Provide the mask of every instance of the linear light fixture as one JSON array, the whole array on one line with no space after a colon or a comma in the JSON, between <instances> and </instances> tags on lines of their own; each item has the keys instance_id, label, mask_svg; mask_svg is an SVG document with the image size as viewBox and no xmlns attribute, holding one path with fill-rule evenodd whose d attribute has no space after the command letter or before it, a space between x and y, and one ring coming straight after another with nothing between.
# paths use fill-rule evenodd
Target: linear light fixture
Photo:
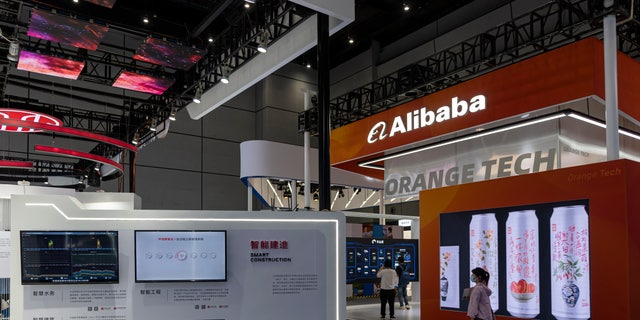
<instances>
[{"instance_id":1,"label":"linear light fixture","mask_svg":"<svg viewBox=\"0 0 640 320\"><path fill-rule=\"evenodd\" d=\"M33 162L29 161L24 161L4 160L0 160L0 168L21 169L27 170L31 170L35 169L33 165Z\"/></svg>"},{"instance_id":2,"label":"linear light fixture","mask_svg":"<svg viewBox=\"0 0 640 320\"><path fill-rule=\"evenodd\" d=\"M35 145L34 149L36 152L68 157L87 160L91 161L105 165L111 166L121 172L124 172L124 167L119 163L110 159L100 156L75 150L47 146L41 145Z\"/></svg>"},{"instance_id":3,"label":"linear light fixture","mask_svg":"<svg viewBox=\"0 0 640 320\"><path fill-rule=\"evenodd\" d=\"M433 149L470 140L487 136L520 128L566 117L570 117L602 128L606 128L606 124L602 121L588 116L572 110L565 110L558 112L543 116L533 118L483 131L479 131L466 135L436 143L391 154L381 157L357 163L361 167L380 170L384 170L384 166L375 165L375 163L405 156L416 153ZM626 129L620 128L618 130L619 133L635 139L640 140L640 134L635 133Z\"/></svg>"}]
</instances>

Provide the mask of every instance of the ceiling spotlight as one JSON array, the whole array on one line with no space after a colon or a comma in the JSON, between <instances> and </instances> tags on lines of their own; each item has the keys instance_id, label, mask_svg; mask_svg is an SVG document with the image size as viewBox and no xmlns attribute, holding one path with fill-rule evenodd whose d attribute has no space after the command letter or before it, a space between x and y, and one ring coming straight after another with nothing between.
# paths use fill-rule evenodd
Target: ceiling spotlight
<instances>
[{"instance_id":1,"label":"ceiling spotlight","mask_svg":"<svg viewBox=\"0 0 640 320\"><path fill-rule=\"evenodd\" d=\"M150 131L155 132L157 131L157 119L155 118L153 118L151 122L151 124L149 128Z\"/></svg>"},{"instance_id":2,"label":"ceiling spotlight","mask_svg":"<svg viewBox=\"0 0 640 320\"><path fill-rule=\"evenodd\" d=\"M176 117L177 109L175 106L174 108L172 108L170 112L169 119L171 121L176 121Z\"/></svg>"},{"instance_id":3,"label":"ceiling spotlight","mask_svg":"<svg viewBox=\"0 0 640 320\"><path fill-rule=\"evenodd\" d=\"M20 50L20 45L18 41L16 40L12 40L14 41L10 41L8 54L7 55L7 59L11 61L16 62L19 60Z\"/></svg>"},{"instance_id":4,"label":"ceiling spotlight","mask_svg":"<svg viewBox=\"0 0 640 320\"><path fill-rule=\"evenodd\" d=\"M405 12L410 10L410 6L409 5L405 3L404 5L403 3L403 8Z\"/></svg>"},{"instance_id":5,"label":"ceiling spotlight","mask_svg":"<svg viewBox=\"0 0 640 320\"><path fill-rule=\"evenodd\" d=\"M73 0L74 3L78 3L80 1L78 0Z\"/></svg>"},{"instance_id":6,"label":"ceiling spotlight","mask_svg":"<svg viewBox=\"0 0 640 320\"><path fill-rule=\"evenodd\" d=\"M311 63L307 62L306 67L310 69L311 67Z\"/></svg>"},{"instance_id":7,"label":"ceiling spotlight","mask_svg":"<svg viewBox=\"0 0 640 320\"><path fill-rule=\"evenodd\" d=\"M201 103L202 89L199 84L196 88L194 97L193 98L193 102L198 104Z\"/></svg>"},{"instance_id":8,"label":"ceiling spotlight","mask_svg":"<svg viewBox=\"0 0 640 320\"><path fill-rule=\"evenodd\" d=\"M248 9L251 7L251 3L247 2L245 2L244 5L245 8Z\"/></svg>"},{"instance_id":9,"label":"ceiling spotlight","mask_svg":"<svg viewBox=\"0 0 640 320\"><path fill-rule=\"evenodd\" d=\"M147 16L144 16L142 21L146 24L149 23L149 20Z\"/></svg>"},{"instance_id":10,"label":"ceiling spotlight","mask_svg":"<svg viewBox=\"0 0 640 320\"><path fill-rule=\"evenodd\" d=\"M208 42L210 42L210 43L214 41L213 37L211 36L208 37Z\"/></svg>"},{"instance_id":11,"label":"ceiling spotlight","mask_svg":"<svg viewBox=\"0 0 640 320\"><path fill-rule=\"evenodd\" d=\"M258 37L258 43L257 50L261 53L266 53L267 51L266 41L267 37L266 31L261 31L259 36Z\"/></svg>"},{"instance_id":12,"label":"ceiling spotlight","mask_svg":"<svg viewBox=\"0 0 640 320\"><path fill-rule=\"evenodd\" d=\"M348 39L348 43L351 44L355 43L354 42L354 39L350 37Z\"/></svg>"},{"instance_id":13,"label":"ceiling spotlight","mask_svg":"<svg viewBox=\"0 0 640 320\"><path fill-rule=\"evenodd\" d=\"M228 84L229 82L229 70L228 66L225 65L221 67L221 76L220 81L225 84Z\"/></svg>"},{"instance_id":14,"label":"ceiling spotlight","mask_svg":"<svg viewBox=\"0 0 640 320\"><path fill-rule=\"evenodd\" d=\"M3 35L1 28L0 31L0 38L4 39L5 41L9 42L9 50L7 55L7 59L10 61L17 62L19 58L20 50L20 45L17 39L10 39Z\"/></svg>"}]
</instances>

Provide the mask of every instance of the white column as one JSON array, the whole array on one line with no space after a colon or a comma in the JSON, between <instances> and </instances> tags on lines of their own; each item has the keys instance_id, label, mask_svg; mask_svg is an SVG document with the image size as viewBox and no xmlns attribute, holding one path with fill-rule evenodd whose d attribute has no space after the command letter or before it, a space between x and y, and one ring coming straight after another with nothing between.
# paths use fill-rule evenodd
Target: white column
<instances>
[{"instance_id":1,"label":"white column","mask_svg":"<svg viewBox=\"0 0 640 320\"><path fill-rule=\"evenodd\" d=\"M614 160L619 159L618 108L618 98L617 94L618 90L617 79L617 47L616 24L616 18L615 14L608 14L603 18L604 50L605 93L605 108L607 160ZM604 1L606 7L608 2Z\"/></svg>"}]
</instances>

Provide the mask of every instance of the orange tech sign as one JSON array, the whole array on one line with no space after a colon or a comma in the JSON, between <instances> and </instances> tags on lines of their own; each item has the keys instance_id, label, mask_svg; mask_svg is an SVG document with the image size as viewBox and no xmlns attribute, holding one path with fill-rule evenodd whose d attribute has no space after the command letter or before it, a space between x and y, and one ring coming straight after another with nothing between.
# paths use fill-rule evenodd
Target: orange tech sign
<instances>
[{"instance_id":1,"label":"orange tech sign","mask_svg":"<svg viewBox=\"0 0 640 320\"><path fill-rule=\"evenodd\" d=\"M523 61L404 104L334 130L331 134L331 164L336 167L381 179L385 173L381 170L359 167L358 163L380 157L396 148L422 142L428 139L548 107L591 96L604 97L603 49L600 40L590 38ZM626 55L618 54L619 109L634 118L640 120L640 109L634 110L631 106L640 99L640 90L625 90L636 82L633 75L640 73L639 64ZM385 164L380 160L379 165Z\"/></svg>"}]
</instances>

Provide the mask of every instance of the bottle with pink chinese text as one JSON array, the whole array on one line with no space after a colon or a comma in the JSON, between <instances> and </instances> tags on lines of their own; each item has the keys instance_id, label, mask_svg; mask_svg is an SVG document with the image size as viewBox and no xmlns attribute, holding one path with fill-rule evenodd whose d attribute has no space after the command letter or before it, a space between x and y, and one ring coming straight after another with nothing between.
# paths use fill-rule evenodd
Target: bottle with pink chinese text
<instances>
[{"instance_id":1,"label":"bottle with pink chinese text","mask_svg":"<svg viewBox=\"0 0 640 320\"><path fill-rule=\"evenodd\" d=\"M492 290L491 301L491 306L494 311L498 309L499 298L498 273L498 238L497 221L494 213L486 213L482 214L477 214L473 215L469 226L470 238L470 268L482 267L490 273L490 279L488 287ZM470 286L475 285L471 282Z\"/></svg>"},{"instance_id":2,"label":"bottle with pink chinese text","mask_svg":"<svg viewBox=\"0 0 640 320\"><path fill-rule=\"evenodd\" d=\"M583 205L555 207L550 222L551 266L551 301L552 315L559 320L577 320L590 318L590 279L588 215Z\"/></svg>"},{"instance_id":3,"label":"bottle with pink chinese text","mask_svg":"<svg viewBox=\"0 0 640 320\"><path fill-rule=\"evenodd\" d=\"M538 220L534 210L511 211L506 222L506 273L507 310L511 315L521 318L535 318L540 312L539 273L539 245Z\"/></svg>"}]
</instances>

